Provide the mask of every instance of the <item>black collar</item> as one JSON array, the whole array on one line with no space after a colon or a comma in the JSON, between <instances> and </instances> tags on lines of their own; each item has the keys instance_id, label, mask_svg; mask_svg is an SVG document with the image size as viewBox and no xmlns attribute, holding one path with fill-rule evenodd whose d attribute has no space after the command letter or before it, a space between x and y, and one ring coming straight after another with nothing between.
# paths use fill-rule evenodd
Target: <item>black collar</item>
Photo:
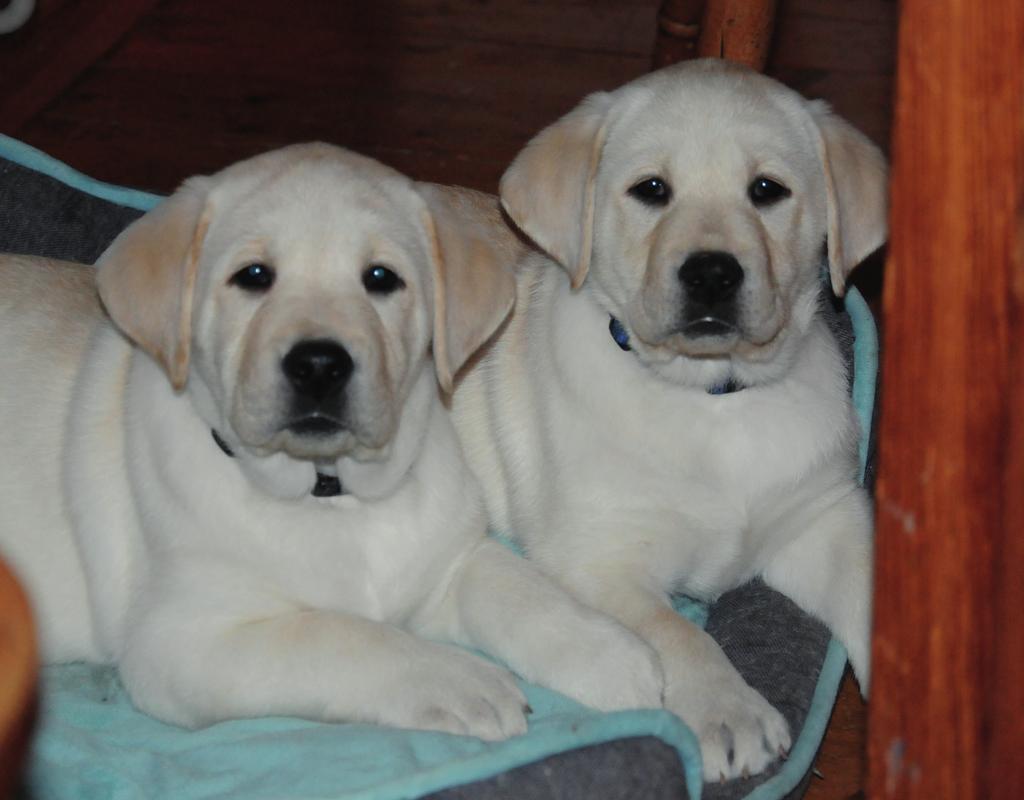
<instances>
[{"instance_id":1,"label":"black collar","mask_svg":"<svg viewBox=\"0 0 1024 800\"><path fill-rule=\"evenodd\" d=\"M738 392L745 388L744 386L730 377L723 383L715 384L706 388L706 392L711 395L720 395Z\"/></svg>"},{"instance_id":2,"label":"black collar","mask_svg":"<svg viewBox=\"0 0 1024 800\"><path fill-rule=\"evenodd\" d=\"M610 316L609 331L616 344L624 351L632 350L629 341L629 335L622 324L614 316ZM725 382L706 387L706 392L711 395L721 395L734 393L746 388L730 376Z\"/></svg>"},{"instance_id":3,"label":"black collar","mask_svg":"<svg viewBox=\"0 0 1024 800\"><path fill-rule=\"evenodd\" d=\"M314 497L329 497L338 496L343 494L343 489L340 481L338 477L324 474L318 471L316 472L317 481L311 493ZM233 458L235 455L231 449L215 430L211 429L213 439L220 449L228 456Z\"/></svg>"}]
</instances>

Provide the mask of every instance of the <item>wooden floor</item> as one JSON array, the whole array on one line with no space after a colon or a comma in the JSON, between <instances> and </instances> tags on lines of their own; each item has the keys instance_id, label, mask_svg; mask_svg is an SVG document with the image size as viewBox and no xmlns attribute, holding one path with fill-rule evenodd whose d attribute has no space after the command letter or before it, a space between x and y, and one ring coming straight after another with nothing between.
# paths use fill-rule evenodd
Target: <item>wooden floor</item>
<instances>
[{"instance_id":1,"label":"wooden floor","mask_svg":"<svg viewBox=\"0 0 1024 800\"><path fill-rule=\"evenodd\" d=\"M37 14L23 30L0 39L0 132L14 135L97 178L167 193L187 175L215 170L240 158L290 142L320 139L356 148L416 177L493 191L505 166L533 133L572 107L586 92L613 87L649 70L658 0L383 0L376 2L325 0L38 0ZM782 0L768 71L809 96L824 98L887 150L890 125L896 10L895 0ZM865 709L848 677L821 755L809 798L855 797L862 787ZM856 280L871 299L878 295L878 265Z\"/></svg>"}]
</instances>

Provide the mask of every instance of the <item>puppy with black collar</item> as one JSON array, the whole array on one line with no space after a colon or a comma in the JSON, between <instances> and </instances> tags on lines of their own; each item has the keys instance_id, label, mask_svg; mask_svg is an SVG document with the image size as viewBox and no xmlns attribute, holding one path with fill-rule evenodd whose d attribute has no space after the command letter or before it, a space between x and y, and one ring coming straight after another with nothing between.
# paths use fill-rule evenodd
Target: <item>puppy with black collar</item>
<instances>
[{"instance_id":1,"label":"puppy with black collar","mask_svg":"<svg viewBox=\"0 0 1024 800\"><path fill-rule=\"evenodd\" d=\"M525 677L602 709L660 705L662 678L656 653L628 629L570 597L526 562L485 537L486 519L477 484L466 466L439 388L450 389L454 373L506 318L514 299L514 281L504 270L518 244L500 222L495 198L416 183L376 162L326 145L302 145L259 156L207 177L195 178L120 235L93 268L18 257L0 258L0 405L5 411L0 433L0 548L26 582L36 609L45 660L114 662L137 708L168 722L195 727L234 717L288 715L429 729L499 740L526 730L526 702L510 671L445 643L468 645L494 655Z\"/></svg>"},{"instance_id":2,"label":"puppy with black collar","mask_svg":"<svg viewBox=\"0 0 1024 800\"><path fill-rule=\"evenodd\" d=\"M857 430L843 358L818 310L823 266L840 294L850 269L882 243L886 233L886 165L877 147L820 103L810 102L769 78L723 62L698 60L654 73L612 92L594 94L529 142L502 177L501 201L510 218L538 247L518 262L518 297L513 317L455 392L455 421L474 470L481 479L493 525L518 537L530 557L582 599L619 619L659 651L666 674L666 704L699 735L707 780L759 772L790 745L785 719L742 679L711 637L670 609L669 594L678 591L707 601L757 576L823 620L845 644L863 690L868 686L872 529L870 502L857 481Z\"/></svg>"}]
</instances>

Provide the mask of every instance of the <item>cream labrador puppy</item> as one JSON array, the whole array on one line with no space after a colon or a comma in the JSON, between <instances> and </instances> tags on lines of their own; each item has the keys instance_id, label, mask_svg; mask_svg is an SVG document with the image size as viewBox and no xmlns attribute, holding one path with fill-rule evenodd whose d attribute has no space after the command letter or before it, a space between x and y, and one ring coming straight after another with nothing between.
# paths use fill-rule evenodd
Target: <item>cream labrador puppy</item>
<instances>
[{"instance_id":1,"label":"cream labrador puppy","mask_svg":"<svg viewBox=\"0 0 1024 800\"><path fill-rule=\"evenodd\" d=\"M886 231L886 165L877 148L820 102L809 102L773 80L720 61L683 64L639 79L613 92L594 94L528 144L502 177L501 200L510 218L540 247L519 263L517 305L508 325L454 394L456 422L495 526L518 536L530 557L583 600L619 619L659 650L666 673L666 705L691 725L701 742L707 780L758 772L790 746L790 733L782 716L745 683L710 636L672 611L668 596L676 591L708 600L758 575L824 621L844 643L864 690L868 682L872 517L869 499L857 482L857 427L842 356L818 311L824 269L839 293L850 269L883 242Z\"/></svg>"},{"instance_id":2,"label":"cream labrador puppy","mask_svg":"<svg viewBox=\"0 0 1024 800\"><path fill-rule=\"evenodd\" d=\"M511 239L486 238L500 224L494 199L417 184L376 162L322 144L280 150L186 182L178 192L124 231L100 259L97 279L90 268L12 257L0 261L0 398L5 420L0 429L0 545L27 582L39 615L44 654L49 661L81 659L115 663L138 708L180 726L200 726L227 718L277 714L379 723L500 739L526 730L525 699L508 670L438 641L479 647L527 677L601 709L660 705L662 680L656 653L626 628L573 599L524 561L485 537L484 508L439 393L471 353L503 322L514 300L514 283L502 269Z\"/></svg>"}]
</instances>

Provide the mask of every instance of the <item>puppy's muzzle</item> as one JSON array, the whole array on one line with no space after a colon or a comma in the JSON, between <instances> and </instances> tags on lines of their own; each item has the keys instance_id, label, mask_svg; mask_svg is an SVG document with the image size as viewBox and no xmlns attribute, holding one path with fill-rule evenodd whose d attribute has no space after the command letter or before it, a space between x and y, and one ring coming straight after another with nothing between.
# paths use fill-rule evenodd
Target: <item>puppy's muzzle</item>
<instances>
[{"instance_id":1,"label":"puppy's muzzle","mask_svg":"<svg viewBox=\"0 0 1024 800\"><path fill-rule=\"evenodd\" d=\"M684 308L681 327L684 334L692 338L729 335L736 332L737 322L737 295L744 278L744 271L735 257L729 253L720 251L699 251L690 255L679 269L678 276L684 290Z\"/></svg>"},{"instance_id":2,"label":"puppy's muzzle","mask_svg":"<svg viewBox=\"0 0 1024 800\"><path fill-rule=\"evenodd\" d=\"M355 365L348 351L339 343L330 339L302 340L292 347L282 360L281 368L292 390L292 397L288 429L299 434L328 435L338 432L343 426L342 419L345 403L345 389L352 375Z\"/></svg>"}]
</instances>

